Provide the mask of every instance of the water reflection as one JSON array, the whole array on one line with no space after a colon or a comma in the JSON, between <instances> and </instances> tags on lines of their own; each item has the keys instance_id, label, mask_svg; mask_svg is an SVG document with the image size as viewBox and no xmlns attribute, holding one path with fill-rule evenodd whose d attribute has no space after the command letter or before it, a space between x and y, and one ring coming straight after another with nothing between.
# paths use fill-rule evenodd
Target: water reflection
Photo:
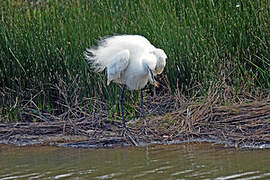
<instances>
[{"instance_id":1,"label":"water reflection","mask_svg":"<svg viewBox=\"0 0 270 180\"><path fill-rule=\"evenodd\" d=\"M107 149L94 150L88 149L56 148L58 147L25 147L23 148L0 145L0 180L15 179L87 179L89 178L94 179L247 179L270 178L270 150L258 150L254 151L240 150L229 148L223 148L222 146L207 144L196 144L191 144L163 146L153 146L142 148L129 148Z\"/></svg>"}]
</instances>

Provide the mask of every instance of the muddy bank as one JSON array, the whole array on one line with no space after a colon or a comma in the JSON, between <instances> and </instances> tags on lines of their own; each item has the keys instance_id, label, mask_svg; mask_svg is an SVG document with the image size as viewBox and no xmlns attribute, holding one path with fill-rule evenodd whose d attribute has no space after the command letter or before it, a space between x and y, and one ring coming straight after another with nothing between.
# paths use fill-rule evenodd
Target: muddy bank
<instances>
[{"instance_id":1,"label":"muddy bank","mask_svg":"<svg viewBox=\"0 0 270 180\"><path fill-rule=\"evenodd\" d=\"M223 105L218 105L211 101L205 101L205 103L188 103L177 106L173 105L175 109L171 108L170 112L160 113L152 113L147 116L147 136L143 132L143 119L139 118L129 121L128 125L129 131L122 135L123 131L120 120L112 121L105 117L99 118L95 114L95 117L85 117L54 121L31 123L0 123L0 143L5 144L13 144L18 146L33 145L52 145L69 147L90 148L103 148L125 146L144 146L150 144L172 144L186 142L200 142L204 141L223 144L227 146L246 148L270 148L270 99L268 98L260 101L250 101L237 104ZM168 103L160 103L157 99L155 103L163 104L169 106ZM160 107L168 110L171 107ZM148 112L151 108L149 102ZM167 98L168 102L172 100Z\"/></svg>"}]
</instances>

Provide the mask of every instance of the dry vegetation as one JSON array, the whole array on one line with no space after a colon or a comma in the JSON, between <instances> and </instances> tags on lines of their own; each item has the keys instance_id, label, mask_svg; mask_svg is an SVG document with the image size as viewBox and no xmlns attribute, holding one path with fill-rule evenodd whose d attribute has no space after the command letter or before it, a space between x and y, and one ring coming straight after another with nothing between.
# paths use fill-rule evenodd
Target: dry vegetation
<instances>
[{"instance_id":1,"label":"dry vegetation","mask_svg":"<svg viewBox=\"0 0 270 180\"><path fill-rule=\"evenodd\" d=\"M224 96L219 96L217 87L206 99L196 100L191 100L178 93L173 96L165 94L154 99L150 96L145 97L148 126L147 128L148 134L144 135L142 130L143 124L143 119L139 117L130 117L128 125L130 131L126 137L122 137L121 117L116 116L112 119L105 103L97 99L84 99L86 105L82 106L78 101L74 101L70 104L63 104L65 111L60 115L56 116L47 112L37 114L27 111L24 115L32 119L37 119L37 122L30 123L28 122L6 123L0 124L0 136L1 142L23 145L35 143L48 144L54 144L66 142L72 142L71 145L76 147L83 141L85 147L98 147L132 145L139 145L147 143L177 143L187 141L199 141L203 140L226 144L230 146L241 147L251 147L255 148L268 147L270 143L270 97L255 97L247 96L236 103L232 103L227 100L225 104ZM90 100L93 104L94 111L90 111L87 105ZM133 107L139 111L140 107Z\"/></svg>"}]
</instances>

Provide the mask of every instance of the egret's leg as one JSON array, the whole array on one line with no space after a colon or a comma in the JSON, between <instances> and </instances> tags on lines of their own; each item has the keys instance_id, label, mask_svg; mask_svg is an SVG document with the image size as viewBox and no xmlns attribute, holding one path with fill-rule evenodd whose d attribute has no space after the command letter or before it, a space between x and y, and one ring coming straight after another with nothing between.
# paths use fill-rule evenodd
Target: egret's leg
<instances>
[{"instance_id":1,"label":"egret's leg","mask_svg":"<svg viewBox=\"0 0 270 180\"><path fill-rule=\"evenodd\" d=\"M143 97L143 91L141 88L141 104L142 112L142 116L144 119L144 126L143 131L144 129L144 134L147 135L146 127L147 127L146 119L144 110Z\"/></svg>"},{"instance_id":2,"label":"egret's leg","mask_svg":"<svg viewBox=\"0 0 270 180\"><path fill-rule=\"evenodd\" d=\"M124 95L125 85L122 89L120 97L121 108L122 116L122 124L125 129L126 127L126 126L124 114L124 110L123 106L124 100Z\"/></svg>"},{"instance_id":3,"label":"egret's leg","mask_svg":"<svg viewBox=\"0 0 270 180\"><path fill-rule=\"evenodd\" d=\"M145 120L144 106L143 101L143 90L141 88L141 104L142 112L142 116ZM146 124L146 123L145 122L145 124Z\"/></svg>"},{"instance_id":4,"label":"egret's leg","mask_svg":"<svg viewBox=\"0 0 270 180\"><path fill-rule=\"evenodd\" d=\"M121 108L122 116L122 123L124 130L123 128L122 135L128 137L132 144L136 146L138 146L138 144L136 140L129 132L130 132L126 126L124 114L124 110L123 106L124 102L124 95L125 85L122 89L120 97Z\"/></svg>"}]
</instances>

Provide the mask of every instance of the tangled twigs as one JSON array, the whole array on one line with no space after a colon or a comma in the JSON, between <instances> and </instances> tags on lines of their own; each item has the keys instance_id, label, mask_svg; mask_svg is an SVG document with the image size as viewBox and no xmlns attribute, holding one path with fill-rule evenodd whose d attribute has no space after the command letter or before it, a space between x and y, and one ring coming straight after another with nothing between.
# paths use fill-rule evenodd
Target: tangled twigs
<instances>
[{"instance_id":1,"label":"tangled twigs","mask_svg":"<svg viewBox=\"0 0 270 180\"><path fill-rule=\"evenodd\" d=\"M200 101L194 101L166 94L153 100L151 96L145 98L146 106L148 129L147 135L140 133L143 126L144 126L143 119L140 118L132 123L128 123L128 128L132 130L125 138L118 133L122 131L120 117L115 116L113 119L108 117L108 110L105 103L96 98L86 98L81 101L78 100L77 93L73 93L73 98L69 99L68 98L58 99L58 104L61 109L60 114L55 115L55 111L47 112L36 109L30 100L23 106L16 104L16 108L21 107L22 114L29 119L37 120L30 122L6 123L0 123L0 140L8 140L14 137L23 139L28 136L36 136L33 138L41 138L45 136L69 136L76 137L76 141L82 140L78 136L91 142L91 147L96 143L101 143L97 146L107 145L108 147L110 143L137 145L141 142L144 143L158 142L163 143L176 140L178 141L189 140L196 138L201 138L213 140L220 140L233 146L242 147L264 145L268 144L270 148L270 98L264 98L264 100L242 101L235 103L225 103L220 99L221 97L217 91L213 91L207 98ZM58 89L61 96L66 96L67 90L63 89ZM74 143L74 138L70 140Z\"/></svg>"}]
</instances>

